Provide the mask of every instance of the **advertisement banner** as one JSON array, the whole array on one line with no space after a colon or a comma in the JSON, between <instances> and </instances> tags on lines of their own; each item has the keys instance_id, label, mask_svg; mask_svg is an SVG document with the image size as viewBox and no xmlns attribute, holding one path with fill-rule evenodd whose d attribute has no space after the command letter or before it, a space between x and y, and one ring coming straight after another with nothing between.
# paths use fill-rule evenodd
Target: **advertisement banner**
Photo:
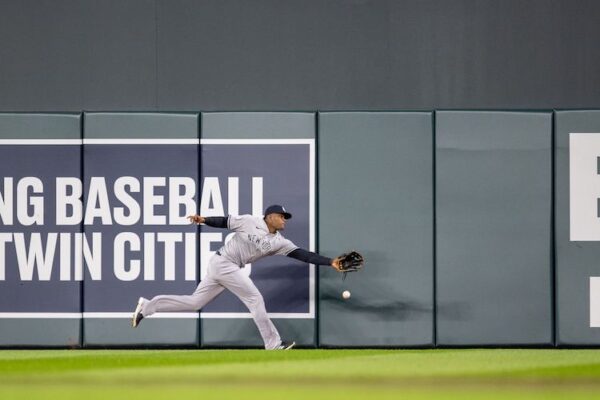
<instances>
[{"instance_id":1,"label":"advertisement banner","mask_svg":"<svg viewBox=\"0 0 600 400\"><path fill-rule=\"evenodd\" d=\"M282 234L301 248L314 250L314 140L250 140L144 139L84 139L82 159L80 141L55 141L33 145L0 145L2 171L0 185L0 312L37 318L63 317L69 313L83 312L84 318L128 318L139 296L150 297L159 294L191 294L205 272L209 259L232 233L226 230L191 225L185 216L198 213L205 216L253 214L259 216L270 203L283 204L294 216ZM243 267L264 296L268 312L274 317L291 318L314 317L314 267L277 255ZM202 311L202 317L251 317L237 297L225 292ZM184 315L157 314L156 317L198 317L198 312ZM80 292L84 298L81 311ZM83 174L79 168L83 158Z\"/></svg>"}]
</instances>

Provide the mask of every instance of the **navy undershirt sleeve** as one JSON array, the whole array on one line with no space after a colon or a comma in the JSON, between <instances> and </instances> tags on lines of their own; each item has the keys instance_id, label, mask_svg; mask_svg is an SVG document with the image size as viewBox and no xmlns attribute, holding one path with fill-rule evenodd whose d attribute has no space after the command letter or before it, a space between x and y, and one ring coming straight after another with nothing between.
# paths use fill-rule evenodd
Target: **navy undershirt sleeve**
<instances>
[{"instance_id":1,"label":"navy undershirt sleeve","mask_svg":"<svg viewBox=\"0 0 600 400\"><path fill-rule=\"evenodd\" d=\"M219 228L227 228L228 226L228 217L205 217L205 219L204 223L209 226Z\"/></svg>"},{"instance_id":2,"label":"navy undershirt sleeve","mask_svg":"<svg viewBox=\"0 0 600 400\"><path fill-rule=\"evenodd\" d=\"M297 248L289 253L287 256L302 261L312 264L319 265L331 265L332 259L320 255L300 248Z\"/></svg>"}]
</instances>

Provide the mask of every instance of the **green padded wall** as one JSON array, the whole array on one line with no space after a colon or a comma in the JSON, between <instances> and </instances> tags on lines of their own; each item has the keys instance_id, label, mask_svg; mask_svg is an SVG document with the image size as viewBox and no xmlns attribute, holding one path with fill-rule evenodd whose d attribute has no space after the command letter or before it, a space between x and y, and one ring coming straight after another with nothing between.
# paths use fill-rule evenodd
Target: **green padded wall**
<instances>
[{"instance_id":1,"label":"green padded wall","mask_svg":"<svg viewBox=\"0 0 600 400\"><path fill-rule=\"evenodd\" d=\"M159 243L155 243L155 281L147 281L140 276L131 282L118 281L111 272L113 266L112 249L104 250L113 234L119 231L131 231L140 235L142 231L185 233L197 233L197 228L190 226L144 226L140 223L133 226L105 226L96 219L93 226L85 226L85 232L89 234L94 231L102 232L107 241L103 246L102 282L95 281L86 273L84 281L84 347L121 346L199 346L199 323L198 313L189 313L183 316L164 315L145 319L136 330L131 328L131 315L140 296L149 298L159 294L191 294L198 283L198 272L195 281L182 281L185 252L180 246L176 248L175 282L166 282L161 272L164 265ZM86 113L84 121L84 181L86 187L93 176L107 176L107 186L118 176L150 177L159 176L168 178L175 176L191 177L198 183L198 165L199 141L198 136L199 114L188 113ZM158 188L157 193L165 195L166 188ZM131 144L121 140L134 140ZM196 201L199 188L196 184ZM181 140L185 144L176 144Z\"/></svg>"},{"instance_id":2,"label":"green padded wall","mask_svg":"<svg viewBox=\"0 0 600 400\"><path fill-rule=\"evenodd\" d=\"M307 139L315 141L315 114L308 112L209 112L202 113L201 136L204 151L207 142L218 140L282 140ZM243 317L228 317L224 315L214 317L213 309L219 307L223 299L219 298L216 302L208 307L206 313L201 313L202 319L201 347L262 347L263 343L252 319L247 314ZM280 317L278 312L271 318L278 330L283 340L294 341L301 347L312 347L316 346L314 317ZM278 193L282 196L294 196L294 182L288 182L285 186L270 189L273 193ZM244 166L251 171L257 166L250 163ZM247 313L240 302L240 313ZM240 204L240 210L244 207L248 208L250 204ZM271 289L274 291L285 290L285 287ZM270 262L278 262L276 257L271 257ZM267 312L272 313L270 309L267 301ZM291 224L298 223L292 217ZM288 262L283 258L278 258L283 262ZM221 296L231 297L230 293ZM203 169L201 173L204 178Z\"/></svg>"},{"instance_id":3,"label":"green padded wall","mask_svg":"<svg viewBox=\"0 0 600 400\"><path fill-rule=\"evenodd\" d=\"M433 146L432 112L333 112L319 114L319 184L319 250L325 254L335 255L348 250L355 249L365 254L366 265L363 271L352 273L343 282L341 275L330 268L320 269L319 312L319 345L330 347L347 346L430 346L434 345L433 274ZM344 290L350 290L352 294L350 300L343 300L341 295Z\"/></svg>"},{"instance_id":4,"label":"green padded wall","mask_svg":"<svg viewBox=\"0 0 600 400\"><path fill-rule=\"evenodd\" d=\"M81 347L81 281L58 282L58 256L54 257L52 282L25 282L14 279L17 267L8 242L6 254L6 281L0 282L0 346ZM81 147L81 114L13 113L0 113L0 152L8 152L1 157L0 180L6 177L16 177L23 175L41 177L49 170L48 165L64 176L80 177L81 171L80 159ZM6 226L1 224L0 232L21 232L27 234L33 232L42 232L47 228L35 226ZM62 232L81 232L81 225L60 228ZM6 139L31 143L31 145L7 144ZM45 195L51 190L48 186L51 182L45 181ZM53 215L53 211L45 208L46 215ZM58 140L63 140L64 145L53 144Z\"/></svg>"},{"instance_id":5,"label":"green padded wall","mask_svg":"<svg viewBox=\"0 0 600 400\"><path fill-rule=\"evenodd\" d=\"M552 159L551 155L552 114L548 112L508 112L436 111L436 292L437 344L445 346L553 345L552 286Z\"/></svg>"}]
</instances>

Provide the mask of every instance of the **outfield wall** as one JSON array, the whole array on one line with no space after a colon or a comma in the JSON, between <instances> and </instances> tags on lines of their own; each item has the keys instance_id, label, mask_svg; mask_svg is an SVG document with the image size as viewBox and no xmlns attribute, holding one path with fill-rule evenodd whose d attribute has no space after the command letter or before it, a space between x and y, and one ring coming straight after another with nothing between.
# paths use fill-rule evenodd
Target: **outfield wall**
<instances>
[{"instance_id":1,"label":"outfield wall","mask_svg":"<svg viewBox=\"0 0 600 400\"><path fill-rule=\"evenodd\" d=\"M332 270L277 256L244 267L265 298L266 307L283 337L306 347L593 346L600 345L600 267L595 260L600 248L600 155L600 111L593 110L549 111L285 112L0 114L0 347L155 347L172 346L196 348L261 347L260 336L242 302L226 291L199 313L161 313L144 321L139 329L131 329L129 318L139 296L191 293L207 271L209 259L228 238L225 231L186 224L185 215L260 214L267 204L283 203L295 214L283 234L300 246L331 256L350 249L362 250L367 260L366 269L343 280ZM342 290L352 291L350 300L341 300Z\"/></svg>"}]
</instances>

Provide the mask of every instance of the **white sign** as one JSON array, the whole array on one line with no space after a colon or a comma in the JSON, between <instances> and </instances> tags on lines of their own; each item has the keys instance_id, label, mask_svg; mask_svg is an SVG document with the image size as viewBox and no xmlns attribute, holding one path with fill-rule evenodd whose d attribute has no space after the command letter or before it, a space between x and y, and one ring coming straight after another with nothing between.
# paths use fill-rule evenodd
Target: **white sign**
<instances>
[{"instance_id":1,"label":"white sign","mask_svg":"<svg viewBox=\"0 0 600 400\"><path fill-rule=\"evenodd\" d=\"M600 133L570 133L570 154L570 241L600 241L600 158Z\"/></svg>"},{"instance_id":2,"label":"white sign","mask_svg":"<svg viewBox=\"0 0 600 400\"><path fill-rule=\"evenodd\" d=\"M600 327L600 277L590 277L590 327Z\"/></svg>"}]
</instances>

